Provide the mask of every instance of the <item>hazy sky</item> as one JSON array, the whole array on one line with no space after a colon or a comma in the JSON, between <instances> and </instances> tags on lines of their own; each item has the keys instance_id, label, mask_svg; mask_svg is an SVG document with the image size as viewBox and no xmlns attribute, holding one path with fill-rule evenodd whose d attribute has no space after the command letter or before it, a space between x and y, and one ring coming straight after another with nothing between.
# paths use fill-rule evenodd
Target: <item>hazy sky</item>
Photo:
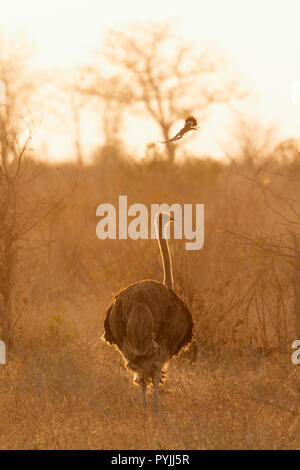
<instances>
[{"instance_id":1,"label":"hazy sky","mask_svg":"<svg viewBox=\"0 0 300 470\"><path fill-rule=\"evenodd\" d=\"M177 20L179 31L188 39L200 44L207 41L216 43L247 82L251 83L259 98L257 112L269 120L278 124L282 136L295 135L300 132L297 126L300 122L300 99L293 103L292 88L300 78L300 0L225 0L150 0L25 0L0 1L0 28L11 34L23 31L35 44L35 60L37 65L48 68L65 66L83 63L91 56L91 51L100 46L102 37L107 27L124 29L129 21L159 20L172 19ZM148 141L160 138L158 131L151 123L146 131L144 122L141 132L136 133L134 128L128 131L128 143L142 151ZM218 126L211 125L206 131L205 139L200 135L193 139L193 146L197 141L205 149L218 152L216 147ZM71 142L61 133L52 132L51 138L58 142L56 156L58 158L67 152L71 153ZM96 127L85 136L92 147L98 140Z\"/></svg>"}]
</instances>

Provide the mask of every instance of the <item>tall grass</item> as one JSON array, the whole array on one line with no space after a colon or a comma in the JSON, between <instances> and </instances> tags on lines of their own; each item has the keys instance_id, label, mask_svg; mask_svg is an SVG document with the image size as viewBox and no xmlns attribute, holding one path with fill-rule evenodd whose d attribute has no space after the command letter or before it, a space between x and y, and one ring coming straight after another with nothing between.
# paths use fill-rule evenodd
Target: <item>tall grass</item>
<instances>
[{"instance_id":1,"label":"tall grass","mask_svg":"<svg viewBox=\"0 0 300 470\"><path fill-rule=\"evenodd\" d=\"M242 161L228 165L211 160L188 159L181 163L170 165L156 159L137 162L113 155L80 169L68 163L57 167L27 161L25 175L37 170L39 175L21 188L23 208L33 206L37 195L49 202L69 194L56 208L21 240L14 278L13 303L15 323L13 348L8 352L8 365L0 367L0 448L72 449L76 448L119 449L225 449L300 448L298 428L299 413L296 380L297 367L290 362L290 344L295 338L295 322L293 306L293 271L289 259L262 249L261 240L277 240L285 232L278 212L288 215L286 206L277 198L273 198L271 209L265 194L252 180L265 181L268 188L287 189L278 173L287 174L294 162L272 161L278 172L264 180L267 170L255 163ZM96 238L96 207L105 201L117 205L119 195L128 195L128 205L138 202L150 207L150 203L205 203L205 245L201 251L184 251L184 241L171 241L176 292L190 305L195 321L195 336L199 345L198 356L187 353L171 362L168 371L169 378L162 390L162 412L157 416L142 413L139 394L117 351L100 341L103 317L113 294L130 283L147 278L162 280L162 269L156 240L100 240ZM244 235L258 243L248 243L239 235Z\"/></svg>"}]
</instances>

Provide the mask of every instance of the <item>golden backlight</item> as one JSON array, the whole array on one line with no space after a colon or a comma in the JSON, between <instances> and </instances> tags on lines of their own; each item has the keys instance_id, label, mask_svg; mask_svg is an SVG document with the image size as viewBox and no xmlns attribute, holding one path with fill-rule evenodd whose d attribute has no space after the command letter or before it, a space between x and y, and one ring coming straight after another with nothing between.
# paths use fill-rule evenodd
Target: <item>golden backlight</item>
<instances>
[{"instance_id":1,"label":"golden backlight","mask_svg":"<svg viewBox=\"0 0 300 470\"><path fill-rule=\"evenodd\" d=\"M234 0L223 1L195 1L184 2L175 0L146 2L135 0L123 1L75 0L54 0L50 2L35 0L13 0L9 2L1 2L0 26L11 35L22 32L33 41L35 49L34 61L37 66L50 70L55 67L69 67L90 63L93 53L100 45L107 28L125 29L130 22L158 21L173 20L177 21L179 33L199 47L207 42L214 43L232 64L236 71L252 88L257 96L256 102L250 106L255 116L262 116L270 122L278 124L280 136L288 136L297 133L300 111L300 103L292 103L292 86L300 77L300 37L298 21L300 10L299 3L279 1L274 4L268 1L239 2ZM228 116L223 117L217 112L206 124L202 131L187 144L192 149L200 147L203 152L214 153L217 157L222 155L219 145L226 135L226 123ZM141 154L148 142L159 136L151 122L145 122L136 134L136 125L128 125L124 139ZM60 131L56 132L51 125L51 140L47 121L35 138L42 139L53 151L51 141L54 134L56 138L55 158L62 158L73 150L66 136ZM98 124L91 122L86 131L86 149L92 149L98 142Z\"/></svg>"},{"instance_id":2,"label":"golden backlight","mask_svg":"<svg viewBox=\"0 0 300 470\"><path fill-rule=\"evenodd\" d=\"M300 0L0 0L0 450L112 450L111 462L108 453L97 452L98 464L135 464L132 469L162 463L173 468L191 450L231 450L300 449L300 19ZM138 460L139 449L154 451ZM205 468L200 454L199 468Z\"/></svg>"}]
</instances>

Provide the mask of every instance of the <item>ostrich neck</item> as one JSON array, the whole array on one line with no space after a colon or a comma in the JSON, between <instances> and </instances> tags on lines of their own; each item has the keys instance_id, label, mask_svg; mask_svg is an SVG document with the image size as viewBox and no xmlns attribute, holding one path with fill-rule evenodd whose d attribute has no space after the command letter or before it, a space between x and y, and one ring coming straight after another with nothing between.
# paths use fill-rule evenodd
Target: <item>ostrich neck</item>
<instances>
[{"instance_id":1,"label":"ostrich neck","mask_svg":"<svg viewBox=\"0 0 300 470\"><path fill-rule=\"evenodd\" d=\"M163 283L168 286L172 291L173 289L173 281L172 266L168 243L167 239L163 238L164 230L165 232L165 227L162 227L162 217L159 217L159 221L158 225L159 229L159 236L158 240L161 254L163 267L164 277Z\"/></svg>"}]
</instances>

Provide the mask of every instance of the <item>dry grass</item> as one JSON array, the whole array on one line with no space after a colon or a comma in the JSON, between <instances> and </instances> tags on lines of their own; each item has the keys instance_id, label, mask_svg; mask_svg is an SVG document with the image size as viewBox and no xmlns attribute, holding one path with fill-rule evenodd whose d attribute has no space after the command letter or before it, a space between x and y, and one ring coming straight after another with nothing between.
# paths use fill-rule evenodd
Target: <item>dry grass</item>
<instances>
[{"instance_id":1,"label":"dry grass","mask_svg":"<svg viewBox=\"0 0 300 470\"><path fill-rule=\"evenodd\" d=\"M1 402L0 447L10 449L218 449L284 449L299 448L300 442L296 430L298 417L296 410L295 371L290 364L290 358L286 356L260 357L256 352L240 357L233 352L219 361L210 360L198 361L192 365L187 360L176 359L171 362L168 371L169 379L162 388L161 401L161 412L155 417L150 411L143 413L141 406L139 389L133 384L131 375L126 372L118 352L97 341L98 337L91 338L83 335L67 338L63 336L30 343L15 354L6 367L1 369L0 382L0 392ZM152 389L147 400L151 409Z\"/></svg>"},{"instance_id":2,"label":"dry grass","mask_svg":"<svg viewBox=\"0 0 300 470\"><path fill-rule=\"evenodd\" d=\"M258 236L262 233L276 235L276 216L264 208L262 195L238 175L212 161L192 161L170 168L159 162L138 164L109 160L77 172L71 165L60 168L42 167L38 179L23 188L20 210L33 204L36 194L53 199L68 191L77 177L78 187L58 208L23 240L15 272L13 297L14 315L20 316L14 332L15 341L6 366L0 367L0 449L294 449L300 447L298 395L296 385L298 369L291 364L289 347L294 337L294 322L291 299L291 268L282 260L238 243L233 245L223 230L233 230ZM95 209L102 202L116 203L118 195L128 194L129 203L176 202L204 202L206 206L205 248L199 252L185 252L181 242L171 243L171 251L177 255L174 263L175 289L192 308L196 324L196 334L201 346L197 361L191 365L188 356L171 361L168 371L169 379L162 388L161 411L157 417L141 411L139 392L117 351L100 341L102 320L112 295L120 288L142 278L162 279L156 241L98 241L95 235L96 222Z\"/></svg>"}]
</instances>

